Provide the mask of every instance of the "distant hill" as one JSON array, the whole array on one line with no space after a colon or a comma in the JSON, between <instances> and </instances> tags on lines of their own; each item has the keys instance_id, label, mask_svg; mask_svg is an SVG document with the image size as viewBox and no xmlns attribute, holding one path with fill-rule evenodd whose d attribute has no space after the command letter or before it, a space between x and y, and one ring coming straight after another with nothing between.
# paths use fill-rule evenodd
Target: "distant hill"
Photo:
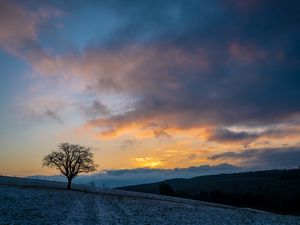
<instances>
[{"instance_id":1,"label":"distant hill","mask_svg":"<svg viewBox=\"0 0 300 225\"><path fill-rule=\"evenodd\" d=\"M81 175L75 178L73 182L79 184L91 184L98 187L105 187L112 188L124 186L135 185L157 182L168 179L181 178L189 178L201 175L210 175L224 173L229 173L240 172L245 168L240 168L236 166L224 163L225 164L213 165L206 165L196 166L185 168L164 169L146 168L125 169L111 170L101 171L97 173L89 175ZM62 176L48 176L43 175L39 176L31 176L28 178L47 180L57 181L61 181L66 182L66 177Z\"/></svg>"},{"instance_id":2,"label":"distant hill","mask_svg":"<svg viewBox=\"0 0 300 225\"><path fill-rule=\"evenodd\" d=\"M148 184L122 187L117 189L141 192L159 194L159 185L162 183L166 183L171 186L174 192L174 196L212 202L227 204L242 207L247 207L266 210L281 213L300 215L300 169L295 169L291 170L276 170L249 172L203 176L200 176L188 179L172 179L161 182Z\"/></svg>"}]
</instances>

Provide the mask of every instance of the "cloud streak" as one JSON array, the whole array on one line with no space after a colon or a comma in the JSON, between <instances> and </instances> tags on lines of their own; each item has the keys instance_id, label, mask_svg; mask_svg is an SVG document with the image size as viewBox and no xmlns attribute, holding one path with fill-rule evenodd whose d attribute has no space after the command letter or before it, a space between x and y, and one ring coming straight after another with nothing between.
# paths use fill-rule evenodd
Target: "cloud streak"
<instances>
[{"instance_id":1,"label":"cloud streak","mask_svg":"<svg viewBox=\"0 0 300 225\"><path fill-rule=\"evenodd\" d=\"M233 160L239 160L242 165L249 168L271 169L278 168L294 168L298 167L300 163L299 159L300 153L300 147L291 147L289 148L276 148L254 149L249 149L239 152L226 152L209 157L210 160L218 160L222 159L224 160L228 159Z\"/></svg>"}]
</instances>

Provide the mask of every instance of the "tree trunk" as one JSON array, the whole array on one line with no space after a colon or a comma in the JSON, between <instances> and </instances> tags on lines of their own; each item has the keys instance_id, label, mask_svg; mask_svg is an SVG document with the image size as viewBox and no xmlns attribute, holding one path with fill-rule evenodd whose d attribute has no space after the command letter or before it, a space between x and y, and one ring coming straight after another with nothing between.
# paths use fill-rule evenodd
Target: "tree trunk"
<instances>
[{"instance_id":1,"label":"tree trunk","mask_svg":"<svg viewBox=\"0 0 300 225\"><path fill-rule=\"evenodd\" d=\"M68 182L67 189L70 190L71 188L71 183L72 179L70 178L68 178Z\"/></svg>"}]
</instances>

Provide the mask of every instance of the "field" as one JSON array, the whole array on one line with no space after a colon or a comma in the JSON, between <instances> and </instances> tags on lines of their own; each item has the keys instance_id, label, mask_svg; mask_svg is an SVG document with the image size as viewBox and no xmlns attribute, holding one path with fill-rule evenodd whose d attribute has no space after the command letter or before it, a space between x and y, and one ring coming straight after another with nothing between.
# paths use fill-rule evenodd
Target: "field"
<instances>
[{"instance_id":1,"label":"field","mask_svg":"<svg viewBox=\"0 0 300 225\"><path fill-rule=\"evenodd\" d=\"M178 224L192 225L199 224L300 224L300 217L278 215L255 210L231 207L223 205L171 197L107 189L96 189L90 186L74 185L74 190L70 191L64 190L65 183L16 178L0 177L0 224L91 224L102 224L106 225L115 224L153 225Z\"/></svg>"}]
</instances>

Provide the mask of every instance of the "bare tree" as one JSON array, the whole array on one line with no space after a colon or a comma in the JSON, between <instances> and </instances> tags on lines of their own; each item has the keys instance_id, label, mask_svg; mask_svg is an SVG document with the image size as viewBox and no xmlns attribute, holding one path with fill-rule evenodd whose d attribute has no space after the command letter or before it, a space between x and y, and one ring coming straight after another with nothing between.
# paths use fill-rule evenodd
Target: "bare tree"
<instances>
[{"instance_id":1,"label":"bare tree","mask_svg":"<svg viewBox=\"0 0 300 225\"><path fill-rule=\"evenodd\" d=\"M96 166L93 159L93 154L90 149L90 148L83 146L66 143L62 143L58 145L59 149L51 153L44 157L43 162L43 166L45 166L58 169L62 175L66 176L68 180L68 184L67 189L70 190L71 186L72 179L81 173L87 173L96 171L97 164Z\"/></svg>"}]
</instances>

